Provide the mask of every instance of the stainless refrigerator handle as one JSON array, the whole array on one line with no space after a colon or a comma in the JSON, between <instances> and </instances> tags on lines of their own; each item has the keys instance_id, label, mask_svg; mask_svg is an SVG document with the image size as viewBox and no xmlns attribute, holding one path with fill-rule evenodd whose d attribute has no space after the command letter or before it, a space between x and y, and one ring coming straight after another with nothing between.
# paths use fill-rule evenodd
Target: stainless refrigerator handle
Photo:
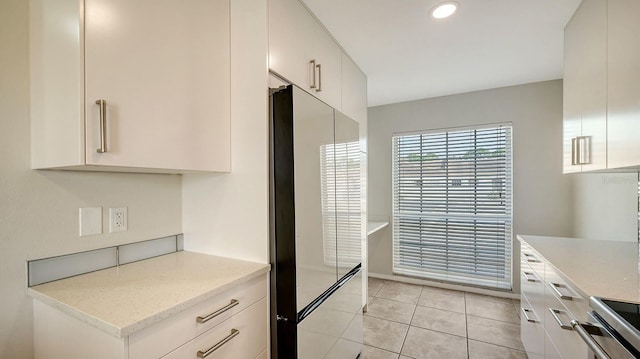
<instances>
[{"instance_id":1,"label":"stainless refrigerator handle","mask_svg":"<svg viewBox=\"0 0 640 359\"><path fill-rule=\"evenodd\" d=\"M316 66L318 70L318 86L316 90L316 92L321 92L322 90L322 79L321 64L317 64Z\"/></svg>"},{"instance_id":2,"label":"stainless refrigerator handle","mask_svg":"<svg viewBox=\"0 0 640 359\"><path fill-rule=\"evenodd\" d=\"M197 353L197 357L200 358L205 358L220 348L231 340L240 333L239 330L235 329L231 329L231 333L227 336L211 347L205 351L198 351Z\"/></svg>"},{"instance_id":3,"label":"stainless refrigerator handle","mask_svg":"<svg viewBox=\"0 0 640 359\"><path fill-rule=\"evenodd\" d=\"M99 116L100 126L99 124L100 132L100 146L97 150L98 153L107 153L106 140L106 100L100 99L95 102L99 107Z\"/></svg>"},{"instance_id":4,"label":"stainless refrigerator handle","mask_svg":"<svg viewBox=\"0 0 640 359\"><path fill-rule=\"evenodd\" d=\"M196 320L199 323L205 323L210 320L220 315L238 305L239 305L239 301L235 299L231 299L230 303L223 307L205 316L198 316Z\"/></svg>"},{"instance_id":5,"label":"stainless refrigerator handle","mask_svg":"<svg viewBox=\"0 0 640 359\"><path fill-rule=\"evenodd\" d=\"M315 59L310 60L310 61L312 76L312 83L310 86L310 88L315 89L316 87L316 63Z\"/></svg>"},{"instance_id":6,"label":"stainless refrigerator handle","mask_svg":"<svg viewBox=\"0 0 640 359\"><path fill-rule=\"evenodd\" d=\"M535 323L538 321L530 318L528 314L530 312L532 312L532 310L524 308L521 308L522 311L525 319L527 320L527 322Z\"/></svg>"},{"instance_id":7,"label":"stainless refrigerator handle","mask_svg":"<svg viewBox=\"0 0 640 359\"><path fill-rule=\"evenodd\" d=\"M549 308L549 310L552 316L557 323L560 327L561 328L567 330L573 330L573 327L570 325L564 324L558 316L558 314L562 312L562 311L557 309L551 308Z\"/></svg>"},{"instance_id":8,"label":"stainless refrigerator handle","mask_svg":"<svg viewBox=\"0 0 640 359\"><path fill-rule=\"evenodd\" d=\"M610 357L602 348L591 336L587 331L581 324L581 323L576 320L572 320L571 325L581 338L587 345L592 352L593 352L597 359L611 359Z\"/></svg>"},{"instance_id":9,"label":"stainless refrigerator handle","mask_svg":"<svg viewBox=\"0 0 640 359\"><path fill-rule=\"evenodd\" d=\"M573 297L569 295L563 294L559 291L559 287L561 286L559 283L549 282L549 284L553 290L561 299L568 300L573 300L574 297Z\"/></svg>"}]
</instances>

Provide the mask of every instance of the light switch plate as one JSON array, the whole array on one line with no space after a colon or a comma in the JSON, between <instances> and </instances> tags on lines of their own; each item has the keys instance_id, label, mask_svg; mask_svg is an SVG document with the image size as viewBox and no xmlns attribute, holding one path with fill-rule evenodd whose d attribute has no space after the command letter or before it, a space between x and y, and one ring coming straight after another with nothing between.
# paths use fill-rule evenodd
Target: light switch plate
<instances>
[{"instance_id":1,"label":"light switch plate","mask_svg":"<svg viewBox=\"0 0 640 359\"><path fill-rule=\"evenodd\" d=\"M79 235L84 236L93 235L102 233L102 207L88 207L84 208L79 208Z\"/></svg>"}]
</instances>

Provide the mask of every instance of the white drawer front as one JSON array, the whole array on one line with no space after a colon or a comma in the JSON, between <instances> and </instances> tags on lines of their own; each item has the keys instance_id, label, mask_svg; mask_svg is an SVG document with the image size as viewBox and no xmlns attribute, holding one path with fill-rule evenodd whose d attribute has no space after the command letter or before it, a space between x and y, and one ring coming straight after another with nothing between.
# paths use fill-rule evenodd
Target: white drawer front
<instances>
[{"instance_id":1,"label":"white drawer front","mask_svg":"<svg viewBox=\"0 0 640 359\"><path fill-rule=\"evenodd\" d=\"M538 276L544 277L544 273L545 266L543 261L541 257L531 249L523 244L521 247L521 262L526 263L535 271Z\"/></svg>"},{"instance_id":2,"label":"white drawer front","mask_svg":"<svg viewBox=\"0 0 640 359\"><path fill-rule=\"evenodd\" d=\"M184 311L133 334L129 338L129 351L130 359L156 359L163 356L246 308L266 296L268 292L267 280L265 275L243 284ZM197 318L206 316L230 305L232 300L236 300L237 304L204 323L198 323Z\"/></svg>"},{"instance_id":3,"label":"white drawer front","mask_svg":"<svg viewBox=\"0 0 640 359\"><path fill-rule=\"evenodd\" d=\"M267 346L267 305L266 298L263 299L211 329L167 355L162 359L199 359L198 353L210 353L204 357L210 359L222 358L235 359L252 359L264 352Z\"/></svg>"},{"instance_id":4,"label":"white drawer front","mask_svg":"<svg viewBox=\"0 0 640 359\"><path fill-rule=\"evenodd\" d=\"M521 340L525 349L529 359L537 358L541 359L544 358L544 346L545 336L544 327L542 322L543 314L535 311L524 294L521 298L521 311L520 315L521 321Z\"/></svg>"},{"instance_id":5,"label":"white drawer front","mask_svg":"<svg viewBox=\"0 0 640 359\"><path fill-rule=\"evenodd\" d=\"M563 359L582 359L587 358L587 353L588 349L583 340L579 337L578 333L571 329L571 320L576 318L563 306L561 302L554 297L547 300L548 308L545 313L545 327L548 335Z\"/></svg>"},{"instance_id":6,"label":"white drawer front","mask_svg":"<svg viewBox=\"0 0 640 359\"><path fill-rule=\"evenodd\" d=\"M532 309L539 317L541 323L544 323L544 311L546 306L545 303L545 283L543 278L542 278L525 263L523 263L521 269L521 291L522 295L527 297Z\"/></svg>"},{"instance_id":7,"label":"white drawer front","mask_svg":"<svg viewBox=\"0 0 640 359\"><path fill-rule=\"evenodd\" d=\"M582 296L563 279L548 265L545 269L546 290L552 294L557 299L570 311L575 318L581 321L590 321L588 314L590 310L588 299Z\"/></svg>"}]
</instances>

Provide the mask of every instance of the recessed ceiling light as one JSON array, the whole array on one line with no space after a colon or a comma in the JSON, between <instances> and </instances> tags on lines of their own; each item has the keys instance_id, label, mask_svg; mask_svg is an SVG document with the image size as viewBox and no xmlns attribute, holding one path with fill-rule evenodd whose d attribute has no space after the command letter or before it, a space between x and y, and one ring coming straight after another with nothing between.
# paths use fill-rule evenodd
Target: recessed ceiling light
<instances>
[{"instance_id":1,"label":"recessed ceiling light","mask_svg":"<svg viewBox=\"0 0 640 359\"><path fill-rule=\"evenodd\" d=\"M437 19L442 19L450 16L455 13L459 6L456 2L444 2L435 6L431 11L431 16Z\"/></svg>"}]
</instances>

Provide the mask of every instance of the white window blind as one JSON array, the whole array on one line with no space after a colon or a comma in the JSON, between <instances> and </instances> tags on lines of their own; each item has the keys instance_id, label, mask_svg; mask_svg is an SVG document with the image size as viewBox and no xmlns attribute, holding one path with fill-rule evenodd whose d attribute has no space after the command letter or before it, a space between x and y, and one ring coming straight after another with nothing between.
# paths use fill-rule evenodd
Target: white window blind
<instances>
[{"instance_id":1,"label":"white window blind","mask_svg":"<svg viewBox=\"0 0 640 359\"><path fill-rule=\"evenodd\" d=\"M359 143L355 141L325 145L321 146L321 180L323 227L323 248L325 265L336 265L350 268L361 262L361 244L362 238L361 215L360 168L360 157Z\"/></svg>"},{"instance_id":2,"label":"white window blind","mask_svg":"<svg viewBox=\"0 0 640 359\"><path fill-rule=\"evenodd\" d=\"M397 274L503 289L511 289L512 207L512 153L510 125L494 125L490 127L445 130L393 135L393 272Z\"/></svg>"}]
</instances>

